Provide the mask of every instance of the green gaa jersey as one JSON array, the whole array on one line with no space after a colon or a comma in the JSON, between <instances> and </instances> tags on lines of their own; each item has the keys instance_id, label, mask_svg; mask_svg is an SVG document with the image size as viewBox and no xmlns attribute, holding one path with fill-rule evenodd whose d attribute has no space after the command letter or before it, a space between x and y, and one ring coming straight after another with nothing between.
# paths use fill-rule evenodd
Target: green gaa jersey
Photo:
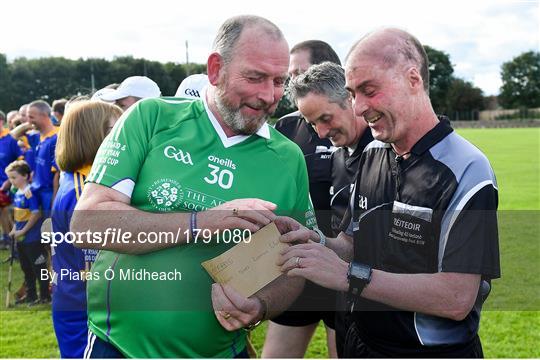
<instances>
[{"instance_id":1,"label":"green gaa jersey","mask_svg":"<svg viewBox=\"0 0 540 360\"><path fill-rule=\"evenodd\" d=\"M88 180L117 190L131 198L131 205L138 209L151 212L181 212L202 211L237 198L258 198L278 204L277 214L290 216L308 226L316 225L308 193L308 180L304 158L299 148L274 129L265 124L255 135L227 137L210 111L203 96L203 100L189 100L177 98L147 99L136 104L121 117L100 148ZM128 255L102 250L91 270L99 275L88 281L88 326L98 337L113 344L126 356L141 358L226 358L233 357L246 347L245 331L227 332L218 322L214 315L211 300L211 279L200 264L226 251L234 244L217 243L214 238L211 243L186 244L142 255ZM172 279L133 279L145 273L175 274Z\"/></svg>"}]
</instances>

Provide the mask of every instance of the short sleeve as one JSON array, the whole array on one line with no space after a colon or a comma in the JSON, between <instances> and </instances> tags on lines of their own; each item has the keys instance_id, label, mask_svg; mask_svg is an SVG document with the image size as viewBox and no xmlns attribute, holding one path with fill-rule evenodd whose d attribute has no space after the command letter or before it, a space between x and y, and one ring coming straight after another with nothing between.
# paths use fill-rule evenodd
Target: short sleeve
<instances>
[{"instance_id":1,"label":"short sleeve","mask_svg":"<svg viewBox=\"0 0 540 360\"><path fill-rule=\"evenodd\" d=\"M40 209L38 198L33 194L31 190L27 190L25 193L25 196L27 200L28 208L32 213L38 212Z\"/></svg>"},{"instance_id":2,"label":"short sleeve","mask_svg":"<svg viewBox=\"0 0 540 360\"><path fill-rule=\"evenodd\" d=\"M309 193L309 185L306 164L299 150L298 155L299 153L299 169L297 173L297 184L298 194L296 202L296 208L300 210L296 212L300 218L295 219L305 226L309 228L317 228L317 221L315 216L315 212L313 206Z\"/></svg>"},{"instance_id":3,"label":"short sleeve","mask_svg":"<svg viewBox=\"0 0 540 360\"><path fill-rule=\"evenodd\" d=\"M51 166L51 171L52 173L59 172L59 169L57 163L56 164L55 152L57 141L57 136L54 136L54 138L51 142L49 150L49 155Z\"/></svg>"},{"instance_id":4,"label":"short sleeve","mask_svg":"<svg viewBox=\"0 0 540 360\"><path fill-rule=\"evenodd\" d=\"M92 182L112 188L124 194L129 197L131 197L140 170L148 152L149 142L152 135L152 125L155 121L156 116L152 110L157 105L144 101L140 101L123 114L117 122L111 132L105 139L98 151L91 171L86 182Z\"/></svg>"},{"instance_id":5,"label":"short sleeve","mask_svg":"<svg viewBox=\"0 0 540 360\"><path fill-rule=\"evenodd\" d=\"M459 212L455 210L445 216L455 217L455 221L451 225L447 233L441 235L447 237L443 243L444 249L441 270L445 272L452 272L480 274L486 279L499 278L500 274L497 213L498 198L497 189L491 184L487 184L473 195Z\"/></svg>"}]
</instances>

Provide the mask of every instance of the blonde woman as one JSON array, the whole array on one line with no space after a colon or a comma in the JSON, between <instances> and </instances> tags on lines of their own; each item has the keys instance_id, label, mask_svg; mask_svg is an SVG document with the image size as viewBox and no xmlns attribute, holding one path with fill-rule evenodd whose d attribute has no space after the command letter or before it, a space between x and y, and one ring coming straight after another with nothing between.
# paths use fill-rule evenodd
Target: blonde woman
<instances>
[{"instance_id":1,"label":"blonde woman","mask_svg":"<svg viewBox=\"0 0 540 360\"><path fill-rule=\"evenodd\" d=\"M68 236L70 219L81 192L99 146L122 113L121 109L115 105L102 102L79 101L69 105L66 111L60 127L56 149L56 162L62 172L59 189L53 204L52 223L54 233L61 233L64 238L57 234L54 239L57 243L53 248L52 265L57 277L53 283L52 318L62 358L82 358L87 341L86 288L86 275L97 254L97 250L78 249L66 241Z\"/></svg>"}]
</instances>

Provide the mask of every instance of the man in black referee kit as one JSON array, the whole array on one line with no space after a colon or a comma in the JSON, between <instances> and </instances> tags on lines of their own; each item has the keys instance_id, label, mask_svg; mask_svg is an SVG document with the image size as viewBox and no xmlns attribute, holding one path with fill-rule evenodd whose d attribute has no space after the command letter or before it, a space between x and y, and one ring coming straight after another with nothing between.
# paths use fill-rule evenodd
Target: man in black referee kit
<instances>
[{"instance_id":1,"label":"man in black referee kit","mask_svg":"<svg viewBox=\"0 0 540 360\"><path fill-rule=\"evenodd\" d=\"M483 357L482 348L478 335L481 307L491 280L500 276L497 219L498 190L494 174L486 157L475 147L453 131L448 122L439 121L432 108L428 92L429 77L427 56L420 42L409 33L396 29L383 29L367 35L355 44L348 55L346 65L346 87L352 95L355 114L364 118L376 139L366 147L360 160L359 170L346 218L350 219L348 227L334 239L320 239L317 233L289 220L288 226L291 231L281 236L284 242L303 242L285 249L279 263L289 276L301 276L322 286L348 293L352 321L345 334L344 357Z\"/></svg>"},{"instance_id":2,"label":"man in black referee kit","mask_svg":"<svg viewBox=\"0 0 540 360\"><path fill-rule=\"evenodd\" d=\"M308 282L300 296L287 311L270 321L261 357L270 358L299 358L303 357L312 336L320 321L324 322L327 334L328 356L332 358L337 357L335 341L334 320L335 315L333 311L321 311L325 309L333 309L335 302L335 292L327 290ZM313 128L306 121L299 111L295 111L280 118L275 127L279 131L299 146L304 155L308 172L310 196L314 207L319 229L326 233L331 232L330 217L331 155L335 148L328 139L319 138ZM293 80L308 69L312 65L328 61L341 65L340 59L330 45L320 40L308 40L296 44L290 51L290 62L288 70L289 78Z\"/></svg>"},{"instance_id":3,"label":"man in black referee kit","mask_svg":"<svg viewBox=\"0 0 540 360\"><path fill-rule=\"evenodd\" d=\"M358 169L359 160L364 148L374 139L366 123L361 116L355 116L350 99L350 94L345 88L345 76L344 69L339 65L328 61L321 64L311 66L306 72L293 79L289 85L291 97L308 124L314 128L320 138L329 139L336 148L331 157L331 171L332 185L329 191L331 198L332 215L331 220L332 236L337 236L340 231L340 224L348 206L351 185Z\"/></svg>"},{"instance_id":4,"label":"man in black referee kit","mask_svg":"<svg viewBox=\"0 0 540 360\"><path fill-rule=\"evenodd\" d=\"M331 162L331 174L332 184L330 188L332 214L331 219L332 236L337 236L341 230L341 224L349 203L351 185L355 180L360 158L364 149L373 139L367 124L361 116L355 116L350 99L350 94L345 88L345 76L344 69L339 65L329 62L325 62L318 65L313 65L304 73L292 80L289 86L291 95L299 110L309 124L315 128L319 137L329 139L338 149L332 153ZM334 322L336 331L336 347L338 358L343 356L344 337L342 335L347 329L349 317L345 311L337 311ZM346 302L344 293L337 293L337 308L343 308Z\"/></svg>"}]
</instances>

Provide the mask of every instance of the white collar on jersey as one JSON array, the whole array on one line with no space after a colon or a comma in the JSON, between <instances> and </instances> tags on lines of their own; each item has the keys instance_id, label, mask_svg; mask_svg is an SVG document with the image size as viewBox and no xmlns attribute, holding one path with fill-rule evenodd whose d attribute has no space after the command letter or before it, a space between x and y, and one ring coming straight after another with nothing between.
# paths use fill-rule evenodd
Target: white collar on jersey
<instances>
[{"instance_id":1,"label":"white collar on jersey","mask_svg":"<svg viewBox=\"0 0 540 360\"><path fill-rule=\"evenodd\" d=\"M222 142L225 148L227 148L240 143L247 139L252 135L238 135L231 137L227 137L224 131L219 123L209 108L207 103L206 96L206 87L201 97L201 99L203 102L208 116L211 122ZM266 139L270 139L270 134L269 125L266 123L264 123L255 134L261 137Z\"/></svg>"}]
</instances>

